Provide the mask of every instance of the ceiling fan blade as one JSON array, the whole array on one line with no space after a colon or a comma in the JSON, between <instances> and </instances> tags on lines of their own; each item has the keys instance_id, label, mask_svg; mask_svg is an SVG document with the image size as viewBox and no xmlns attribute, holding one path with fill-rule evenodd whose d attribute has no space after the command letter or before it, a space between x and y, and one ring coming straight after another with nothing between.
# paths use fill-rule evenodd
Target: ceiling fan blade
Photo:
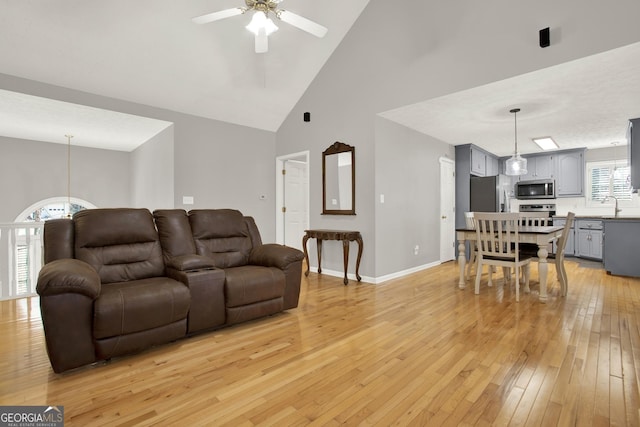
<instances>
[{"instance_id":1,"label":"ceiling fan blade","mask_svg":"<svg viewBox=\"0 0 640 427\"><path fill-rule=\"evenodd\" d=\"M204 24L227 18L238 15L244 13L244 9L240 8L231 8L208 14L193 18L192 21L197 24Z\"/></svg>"},{"instance_id":2,"label":"ceiling fan blade","mask_svg":"<svg viewBox=\"0 0 640 427\"><path fill-rule=\"evenodd\" d=\"M268 50L268 37L264 29L261 29L255 36L255 53L266 53Z\"/></svg>"},{"instance_id":3,"label":"ceiling fan blade","mask_svg":"<svg viewBox=\"0 0 640 427\"><path fill-rule=\"evenodd\" d=\"M285 10L281 10L276 16L285 22L311 34L317 37L321 38L325 36L327 32L327 28L308 19L294 13Z\"/></svg>"}]
</instances>

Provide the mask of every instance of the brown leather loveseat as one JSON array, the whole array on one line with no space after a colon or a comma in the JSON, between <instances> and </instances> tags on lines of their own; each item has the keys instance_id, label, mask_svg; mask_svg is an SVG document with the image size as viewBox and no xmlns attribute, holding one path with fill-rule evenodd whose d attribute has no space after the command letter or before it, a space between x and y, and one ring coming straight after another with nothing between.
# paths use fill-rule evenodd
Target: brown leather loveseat
<instances>
[{"instance_id":1,"label":"brown leather loveseat","mask_svg":"<svg viewBox=\"0 0 640 427\"><path fill-rule=\"evenodd\" d=\"M277 313L297 306L301 279L302 253L296 249L274 244L263 245L254 220L235 210L198 210L187 213L180 209L155 211L153 215L147 209L92 209L76 213L72 219L51 220L45 223L44 234L45 264L40 273L37 285L48 353L54 372L60 372L98 361L139 351L152 346L173 341L195 332L213 329Z\"/></svg>"}]
</instances>

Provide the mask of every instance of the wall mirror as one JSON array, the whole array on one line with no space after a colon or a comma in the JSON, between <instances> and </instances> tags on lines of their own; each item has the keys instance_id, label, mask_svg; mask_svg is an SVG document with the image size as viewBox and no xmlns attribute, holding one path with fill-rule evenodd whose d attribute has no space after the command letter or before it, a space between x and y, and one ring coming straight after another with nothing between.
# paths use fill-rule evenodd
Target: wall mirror
<instances>
[{"instance_id":1,"label":"wall mirror","mask_svg":"<svg viewBox=\"0 0 640 427\"><path fill-rule=\"evenodd\" d=\"M336 142L323 152L322 170L323 174L323 214L342 215L355 215L355 148L349 145L340 142Z\"/></svg>"}]
</instances>

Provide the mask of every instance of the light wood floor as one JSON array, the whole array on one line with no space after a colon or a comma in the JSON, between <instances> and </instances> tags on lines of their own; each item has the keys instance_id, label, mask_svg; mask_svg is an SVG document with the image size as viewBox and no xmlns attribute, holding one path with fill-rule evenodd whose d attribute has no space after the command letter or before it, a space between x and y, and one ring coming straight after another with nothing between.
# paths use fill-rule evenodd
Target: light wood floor
<instances>
[{"instance_id":1,"label":"light wood floor","mask_svg":"<svg viewBox=\"0 0 640 427\"><path fill-rule=\"evenodd\" d=\"M513 288L503 286L500 272L497 285L488 289L485 276L479 297L474 294L471 282L465 291L457 289L457 265L451 262L404 278L377 285L351 283L345 287L340 279L314 274L304 279L299 308L276 316L190 338L144 352L61 375L53 374L46 355L37 298L0 302L0 405L64 405L66 425L228 425L232 426L275 425L492 425L561 426L640 425L639 409L640 345L640 280L608 276L602 269L579 268L576 262L568 261L569 296L560 298L554 268L550 266L550 296L547 305L538 303L536 286L516 304Z\"/></svg>"}]
</instances>

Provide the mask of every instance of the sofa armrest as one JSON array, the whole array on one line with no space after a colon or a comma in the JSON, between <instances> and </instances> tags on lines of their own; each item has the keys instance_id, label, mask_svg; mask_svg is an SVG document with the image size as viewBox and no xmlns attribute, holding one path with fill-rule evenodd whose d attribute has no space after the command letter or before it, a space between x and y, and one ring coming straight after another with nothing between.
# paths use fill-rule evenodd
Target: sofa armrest
<instances>
[{"instance_id":1,"label":"sofa armrest","mask_svg":"<svg viewBox=\"0 0 640 427\"><path fill-rule=\"evenodd\" d=\"M172 259L167 260L167 267L180 271L191 271L214 268L213 263L210 258L204 256L193 254L189 254L170 258Z\"/></svg>"},{"instance_id":2,"label":"sofa armrest","mask_svg":"<svg viewBox=\"0 0 640 427\"><path fill-rule=\"evenodd\" d=\"M92 331L94 302L101 292L101 282L98 274L88 263L75 259L66 258L52 261L44 265L39 274L37 286L37 291L40 296L41 313L48 355L53 369L57 373L92 363L96 360Z\"/></svg>"},{"instance_id":3,"label":"sofa armrest","mask_svg":"<svg viewBox=\"0 0 640 427\"><path fill-rule=\"evenodd\" d=\"M48 263L43 266L39 274L36 288L37 292L40 296L50 296L71 293L81 294L93 300L99 296L101 289L101 283L99 275L92 266L85 262L75 259L64 258L56 260Z\"/></svg>"},{"instance_id":4,"label":"sofa armrest","mask_svg":"<svg viewBox=\"0 0 640 427\"><path fill-rule=\"evenodd\" d=\"M276 267L284 270L292 263L300 261L304 258L304 253L297 249L277 244L264 244L254 248L251 252L248 263L252 265L258 265L268 267Z\"/></svg>"}]
</instances>

